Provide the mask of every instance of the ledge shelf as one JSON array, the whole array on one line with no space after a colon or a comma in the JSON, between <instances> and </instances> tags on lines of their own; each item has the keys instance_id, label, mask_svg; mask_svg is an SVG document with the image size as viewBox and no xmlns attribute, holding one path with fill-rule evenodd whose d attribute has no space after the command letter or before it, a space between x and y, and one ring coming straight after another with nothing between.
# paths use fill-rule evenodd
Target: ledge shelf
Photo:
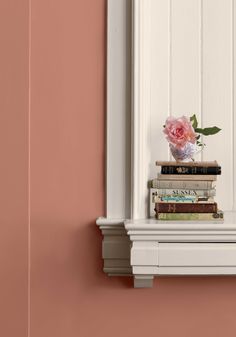
<instances>
[{"instance_id":1,"label":"ledge shelf","mask_svg":"<svg viewBox=\"0 0 236 337\"><path fill-rule=\"evenodd\" d=\"M154 276L163 275L236 275L236 212L226 212L224 222L199 222L195 221L187 222L170 222L158 221L153 219L131 220L119 221L99 218L97 222L104 235L103 244L104 271L111 275L133 275L134 279L134 287L152 287L152 281Z\"/></svg>"}]
</instances>

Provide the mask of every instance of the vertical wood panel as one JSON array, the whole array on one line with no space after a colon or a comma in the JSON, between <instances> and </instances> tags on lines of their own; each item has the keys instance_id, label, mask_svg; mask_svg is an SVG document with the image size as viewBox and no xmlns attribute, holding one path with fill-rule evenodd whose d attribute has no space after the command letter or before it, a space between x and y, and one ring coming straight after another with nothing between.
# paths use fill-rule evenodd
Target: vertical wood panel
<instances>
[{"instance_id":1,"label":"vertical wood panel","mask_svg":"<svg viewBox=\"0 0 236 337\"><path fill-rule=\"evenodd\" d=\"M154 163L156 159L169 159L168 145L162 132L164 122L168 115L178 116L185 115L189 116L195 113L198 117L199 122L201 123L201 85L202 81L201 72L201 7L201 0L156 1L152 0L152 41L151 64L152 69L151 84L151 108L152 112L151 139L152 149L150 178L156 176L156 170ZM201 159L199 154L198 159Z\"/></svg>"},{"instance_id":2,"label":"vertical wood panel","mask_svg":"<svg viewBox=\"0 0 236 337\"><path fill-rule=\"evenodd\" d=\"M232 64L233 70L232 68L233 73L232 82L232 92L233 96L232 99L233 119L232 123L233 131L233 164L233 177L236 173L235 171L236 167L236 131L235 133L236 127L235 104L236 100L236 88L235 84L236 78L236 40L235 42L236 36L236 21L235 23L236 17L236 5L235 0L232 0L232 45L233 43L232 50ZM236 190L236 180L234 177L233 179L233 210L236 210L236 194L235 196Z\"/></svg>"},{"instance_id":3,"label":"vertical wood panel","mask_svg":"<svg viewBox=\"0 0 236 337\"><path fill-rule=\"evenodd\" d=\"M168 145L162 131L164 122L168 114L169 106L168 105L169 67L168 61L169 55L169 1L163 0L151 0L151 68L152 72L151 81L151 129L150 133L151 141L151 153L150 174L150 178L156 177L156 170L155 161L158 159L166 160L168 155Z\"/></svg>"},{"instance_id":4,"label":"vertical wood panel","mask_svg":"<svg viewBox=\"0 0 236 337\"><path fill-rule=\"evenodd\" d=\"M108 1L108 33L107 66L108 70L107 83L108 94L107 103L107 159L106 163L107 175L107 180L106 184L107 190L107 202L106 209L107 217L116 218L130 217L130 146L130 131L131 103L130 99L131 93L130 59L131 55L131 42L130 38L131 34L131 1L123 0L119 1L115 0Z\"/></svg>"},{"instance_id":5,"label":"vertical wood panel","mask_svg":"<svg viewBox=\"0 0 236 337\"><path fill-rule=\"evenodd\" d=\"M172 1L172 9L171 13L172 21L172 46L171 51L172 72L171 76L172 82L172 113L174 116L185 115L191 116L195 112L199 118L200 116L199 102L200 98L200 48L200 1L196 0L180 0L176 1Z\"/></svg>"},{"instance_id":6,"label":"vertical wood panel","mask_svg":"<svg viewBox=\"0 0 236 337\"><path fill-rule=\"evenodd\" d=\"M234 177L233 166L233 142L232 123L233 119L232 98L232 4L232 0L205 0L203 3L203 94L203 117L202 124L204 127L216 125L223 129L219 134L204 138L207 146L204 150L203 157L206 160L212 160L216 159L222 166L222 176L218 178L217 187L217 199L223 210L232 209L233 199L233 181Z\"/></svg>"},{"instance_id":7,"label":"vertical wood panel","mask_svg":"<svg viewBox=\"0 0 236 337\"><path fill-rule=\"evenodd\" d=\"M132 209L131 214L134 219L147 217L148 213L148 195L147 182L149 175L149 167L146 163L150 163L151 152L150 137L151 114L150 101L150 91L151 77L150 73L151 65L151 29L150 21L151 13L151 0L135 0L133 3L133 24L132 28L133 32L133 78L132 93L133 97L132 106L132 177L131 181L132 187Z\"/></svg>"},{"instance_id":8,"label":"vertical wood panel","mask_svg":"<svg viewBox=\"0 0 236 337\"><path fill-rule=\"evenodd\" d=\"M236 13L234 4L235 0L200 0L156 1L152 0L152 24L151 79L151 111L152 120L150 132L151 138L151 162L150 179L156 175L156 169L154 165L156 158L163 159L168 159L168 147L162 132L162 124L169 113L175 116L197 114L200 126L204 127L216 125L223 129L218 135L203 138L207 145L202 154L196 159L211 160L216 159L222 166L223 175L217 180L217 200L222 209L232 209L235 200L236 182L234 178L234 160L236 153L235 137L232 130L236 127L234 115L234 104L236 92L234 87L235 71L235 26L234 21Z\"/></svg>"},{"instance_id":9,"label":"vertical wood panel","mask_svg":"<svg viewBox=\"0 0 236 337\"><path fill-rule=\"evenodd\" d=\"M180 0L176 1L172 1L171 12L171 66L171 101L172 115L177 116L185 115L190 116L195 113L200 123L201 123L201 91L202 75L201 52L201 15L202 13L201 0ZM199 160L201 156L199 153L195 158Z\"/></svg>"}]
</instances>

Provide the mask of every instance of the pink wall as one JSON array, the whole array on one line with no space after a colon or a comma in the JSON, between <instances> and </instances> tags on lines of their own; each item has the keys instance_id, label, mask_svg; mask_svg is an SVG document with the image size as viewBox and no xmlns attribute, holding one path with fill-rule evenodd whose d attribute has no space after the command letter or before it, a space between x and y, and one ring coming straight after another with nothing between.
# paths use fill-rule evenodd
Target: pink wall
<instances>
[{"instance_id":1,"label":"pink wall","mask_svg":"<svg viewBox=\"0 0 236 337\"><path fill-rule=\"evenodd\" d=\"M27 241L28 233L28 86L28 67L28 8L28 0L0 0L0 7L0 269L0 335L5 337L26 336L27 332L27 285L28 275L27 271L28 257L28 245Z\"/></svg>"},{"instance_id":2,"label":"pink wall","mask_svg":"<svg viewBox=\"0 0 236 337\"><path fill-rule=\"evenodd\" d=\"M95 218L104 214L104 167L105 81L105 0L31 0L31 39L29 44L28 17L29 1L1 0L0 5L0 37L1 41L0 84L1 93L0 108L1 185L0 240L1 281L0 295L1 301L0 335L6 337L27 337L28 321L31 333L28 337L127 337L155 336L168 337L221 336L234 337L236 332L236 278L163 278L155 280L155 288L147 290L132 289L132 281L128 278L109 278L102 272L101 249L101 236L95 225ZM30 290L29 317L27 306L27 284ZM30 258L30 281L28 285L28 250ZM31 51L30 68L28 57L29 46ZM30 199L28 199L28 184L30 180ZM31 213L28 227L28 209ZM30 77L30 96L28 88Z\"/></svg>"}]
</instances>

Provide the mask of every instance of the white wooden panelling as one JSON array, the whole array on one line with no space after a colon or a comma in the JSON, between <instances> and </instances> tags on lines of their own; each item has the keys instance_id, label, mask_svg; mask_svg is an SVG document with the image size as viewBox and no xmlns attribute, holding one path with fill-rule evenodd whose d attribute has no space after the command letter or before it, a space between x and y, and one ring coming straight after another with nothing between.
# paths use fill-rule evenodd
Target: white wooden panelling
<instances>
[{"instance_id":1,"label":"white wooden panelling","mask_svg":"<svg viewBox=\"0 0 236 337\"><path fill-rule=\"evenodd\" d=\"M214 125L222 127L222 132L214 136L204 137L207 145L203 153L203 158L208 160L217 159L222 166L222 176L218 178L217 187L217 199L222 209L233 209L233 184L235 172L233 170L233 121L234 115L232 100L233 102L233 75L232 58L233 44L232 33L233 29L232 14L232 0L203 0L203 48L202 52L203 72L203 117L202 124L204 127Z\"/></svg>"},{"instance_id":2,"label":"white wooden panelling","mask_svg":"<svg viewBox=\"0 0 236 337\"><path fill-rule=\"evenodd\" d=\"M159 266L197 266L236 266L236 243L223 244L221 243L181 243L159 243Z\"/></svg>"},{"instance_id":3,"label":"white wooden panelling","mask_svg":"<svg viewBox=\"0 0 236 337\"><path fill-rule=\"evenodd\" d=\"M158 263L158 243L149 241L145 242L139 242L137 241L133 243L131 254L131 265L143 265L141 266L150 265L157 265Z\"/></svg>"},{"instance_id":4,"label":"white wooden panelling","mask_svg":"<svg viewBox=\"0 0 236 337\"><path fill-rule=\"evenodd\" d=\"M225 223L198 223L162 222L145 219L148 207L147 200L148 195L147 180L155 177L157 171L154 165L155 159L169 159L169 152L167 144L162 133L162 125L168 115L197 114L199 122L204 127L216 124L224 129L219 135L205 138L207 145L202 158L208 160L217 159L223 168L223 175L218 179L217 199L224 210L235 208L236 179L234 177L236 165L236 145L234 105L236 98L235 80L236 72L235 62L236 12L234 0L133 0L133 24L132 36L133 42L132 87L132 121L131 117L131 61L131 0L108 0L108 7L107 126L107 218L101 218L96 221L104 237L103 245L104 271L110 275L128 275L132 273L135 277L135 286L140 287L151 286L153 275L193 275L236 274L235 259L236 227L236 212L225 213ZM124 220L131 216L139 220ZM163 250L167 251L163 262ZM131 253L132 271L130 264L130 251Z\"/></svg>"},{"instance_id":5,"label":"white wooden panelling","mask_svg":"<svg viewBox=\"0 0 236 337\"><path fill-rule=\"evenodd\" d=\"M207 145L203 152L196 159L212 160L216 159L222 165L222 174L217 181L217 195L216 199L223 210L230 210L235 209L236 180L234 176L235 172L236 140L234 132L236 125L234 113L234 105L236 94L234 83L235 79L235 19L236 15L234 0L151 0L151 73L151 115L152 125L150 130L151 140L151 160L149 164L149 179L156 177L156 170L154 163L156 159L169 159L169 152L162 131L162 127L166 117L171 114L175 116L197 114L200 126L204 127L216 125L223 129L219 134L203 138Z\"/></svg>"},{"instance_id":6,"label":"white wooden panelling","mask_svg":"<svg viewBox=\"0 0 236 337\"><path fill-rule=\"evenodd\" d=\"M236 212L225 212L225 223L202 222L192 221L181 223L181 221L175 222L158 221L150 219L130 220L126 220L124 223L132 244L131 251L131 260L132 272L134 276L134 287L151 287L150 278L155 275L169 275L173 274L186 275L213 275L217 274L222 275L235 275L236 271ZM136 278L140 278L145 281L136 283ZM150 282L145 282L146 278Z\"/></svg>"},{"instance_id":7,"label":"white wooden panelling","mask_svg":"<svg viewBox=\"0 0 236 337\"><path fill-rule=\"evenodd\" d=\"M170 32L169 27L169 2L165 0L152 0L151 3L151 70L156 72L156 76L151 76L151 99L150 106L152 114L151 115L150 137L151 137L150 143L151 147L151 160L149 164L149 178L156 176L157 169L155 165L155 162L158 157L161 160L166 160L166 154L168 151L168 146L163 133L163 124L170 110L169 101L169 52L169 36Z\"/></svg>"},{"instance_id":8,"label":"white wooden panelling","mask_svg":"<svg viewBox=\"0 0 236 337\"><path fill-rule=\"evenodd\" d=\"M131 0L108 0L108 7L107 38L107 108L106 165L106 196L107 200L106 205L106 216L109 218L125 218L130 217L130 201L131 185L130 178L131 152L130 148L131 110L131 66L130 62L131 58Z\"/></svg>"},{"instance_id":9,"label":"white wooden panelling","mask_svg":"<svg viewBox=\"0 0 236 337\"><path fill-rule=\"evenodd\" d=\"M221 267L207 266L195 267L197 266L186 267L180 266L182 267L165 267L167 266L157 267L154 266L150 267L134 267L133 270L137 275L141 276L145 280L147 274L149 279L151 274L152 275L166 275L164 276L173 275L182 275L186 276L195 275L205 275L209 276L222 275L231 275L235 276L236 274L236 267L226 267L228 266ZM141 287L152 287L152 284L148 284L144 283ZM136 285L134 280L134 288L135 287L136 289ZM135 279L136 275L134 278Z\"/></svg>"},{"instance_id":10,"label":"white wooden panelling","mask_svg":"<svg viewBox=\"0 0 236 337\"><path fill-rule=\"evenodd\" d=\"M180 0L176 1L170 0L152 0L151 23L152 21L152 35L151 44L152 48L151 57L152 61L151 94L151 117L152 121L151 134L151 170L150 179L156 175L156 169L154 164L157 159L169 159L168 145L163 135L163 125L165 120L168 115L185 115L189 116L195 112L198 116L199 122L201 122L201 32L202 25L201 20L201 0ZM198 155L195 159L200 159L202 155Z\"/></svg>"},{"instance_id":11,"label":"white wooden panelling","mask_svg":"<svg viewBox=\"0 0 236 337\"><path fill-rule=\"evenodd\" d=\"M232 179L233 191L233 210L236 210L236 179L234 175L236 174L236 136L235 132L236 128L235 104L236 100L236 47L236 40L235 42L236 36L236 5L235 0L232 0L232 53L232 96L232 108L233 112L232 121L232 126L233 130L232 135L233 149L232 153L233 157L233 167L232 171L233 175Z\"/></svg>"},{"instance_id":12,"label":"white wooden panelling","mask_svg":"<svg viewBox=\"0 0 236 337\"><path fill-rule=\"evenodd\" d=\"M201 112L199 108L200 92L200 36L201 32L200 27L201 22L200 17L200 10L201 0L173 0L171 6L171 46L172 44L171 51L171 100L172 114L175 116L185 115L190 116L194 113L200 117Z\"/></svg>"},{"instance_id":13,"label":"white wooden panelling","mask_svg":"<svg viewBox=\"0 0 236 337\"><path fill-rule=\"evenodd\" d=\"M234 178L235 144L234 127L236 123L234 116L234 80L235 42L234 26L235 9L231 0L133 0L133 73L132 77L133 87L132 93L133 111L132 121L130 126L129 75L129 55L130 49L128 14L131 5L123 0L110 0L108 10L108 90L107 147L107 217L114 218L145 218L148 213L148 197L147 180L154 178L157 170L154 163L156 159L169 159L168 145L162 131L165 118L169 115L190 115L195 112L202 127L214 125L222 126L222 132L217 135L204 138L207 145L201 157L206 160L217 159L222 166L222 176L218 178L216 199L223 210L231 210L234 206L236 182ZM130 143L132 143L132 156L130 152Z\"/></svg>"},{"instance_id":14,"label":"white wooden panelling","mask_svg":"<svg viewBox=\"0 0 236 337\"><path fill-rule=\"evenodd\" d=\"M235 172L236 138L234 132L236 121L234 114L235 90L235 11L234 0L133 0L133 73L132 77L133 87L132 94L133 109L132 123L130 119L130 51L131 46L130 35L130 1L122 0L108 0L108 89L107 112L107 218L143 218L147 217L148 198L147 180L154 178L156 174L155 159L169 159L169 152L167 143L162 132L162 127L166 117L170 114L177 115L196 113L202 127L214 125L222 126L222 132L217 135L204 138L207 145L203 152L202 159L217 159L222 166L222 176L218 178L216 199L223 210L234 210L236 186ZM132 142L132 155L130 152Z\"/></svg>"},{"instance_id":15,"label":"white wooden panelling","mask_svg":"<svg viewBox=\"0 0 236 337\"><path fill-rule=\"evenodd\" d=\"M132 98L133 107L132 108L132 207L131 216L135 219L148 217L148 191L147 187L148 177L148 170L151 159L151 147L149 134L151 125L150 104L150 84L151 76L150 72L151 50L150 43L151 41L150 36L151 27L150 22L151 0L133 0L133 30L132 34L133 40L133 55Z\"/></svg>"},{"instance_id":16,"label":"white wooden panelling","mask_svg":"<svg viewBox=\"0 0 236 337\"><path fill-rule=\"evenodd\" d=\"M198 275L196 276L205 275L210 276L221 275L234 276L235 278L236 272L236 267L226 267L228 266L220 267L203 266L199 267L180 267L182 268L176 267L159 267L158 270L158 275L189 275L187 276L194 275Z\"/></svg>"}]
</instances>

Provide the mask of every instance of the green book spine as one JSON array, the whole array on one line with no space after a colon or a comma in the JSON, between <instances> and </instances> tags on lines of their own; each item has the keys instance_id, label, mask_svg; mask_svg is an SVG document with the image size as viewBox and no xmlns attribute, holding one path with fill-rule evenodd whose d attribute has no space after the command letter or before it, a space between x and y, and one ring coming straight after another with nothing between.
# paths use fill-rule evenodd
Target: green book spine
<instances>
[{"instance_id":1,"label":"green book spine","mask_svg":"<svg viewBox=\"0 0 236 337\"><path fill-rule=\"evenodd\" d=\"M168 220L172 221L177 220L185 220L189 221L194 220L209 221L214 220L212 221L219 220L223 220L223 212L219 211L221 212L213 213L157 213L156 216L158 220Z\"/></svg>"}]
</instances>

